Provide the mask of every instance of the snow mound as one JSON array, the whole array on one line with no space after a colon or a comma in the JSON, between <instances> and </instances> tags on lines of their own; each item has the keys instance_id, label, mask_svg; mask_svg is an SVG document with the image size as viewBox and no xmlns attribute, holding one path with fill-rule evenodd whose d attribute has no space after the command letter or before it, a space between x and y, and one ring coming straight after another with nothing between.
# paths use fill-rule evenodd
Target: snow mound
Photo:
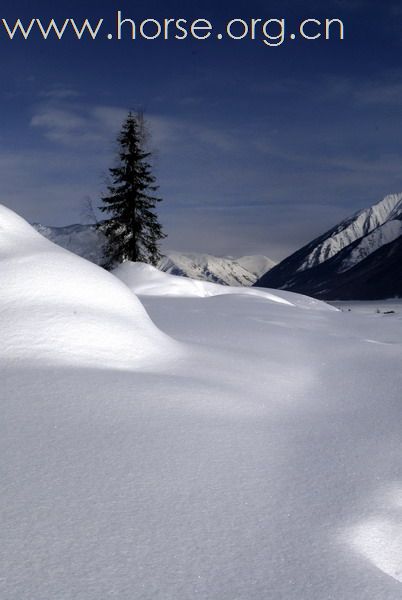
<instances>
[{"instance_id":1,"label":"snow mound","mask_svg":"<svg viewBox=\"0 0 402 600\"><path fill-rule=\"evenodd\" d=\"M126 261L114 270L114 275L126 284L136 295L143 296L194 297L204 298L216 296L235 295L258 297L279 304L286 305L291 307L296 306L303 308L310 308L330 310L337 310L332 307L314 299L297 294L275 290L274 292L255 288L246 288L226 286L169 274L161 272L156 268L144 263L135 263Z\"/></svg>"},{"instance_id":2,"label":"snow mound","mask_svg":"<svg viewBox=\"0 0 402 600\"><path fill-rule=\"evenodd\" d=\"M277 303L292 305L286 300L268 292L254 289L233 287L188 278L165 273L150 265L142 263L135 263L127 261L118 267L113 273L128 286L137 295L156 296L191 297L207 297L232 294L260 296Z\"/></svg>"},{"instance_id":3,"label":"snow mound","mask_svg":"<svg viewBox=\"0 0 402 600\"><path fill-rule=\"evenodd\" d=\"M173 342L154 325L140 302L124 285L109 273L89 262L57 246L43 237L24 220L0 204L0 274L2 285L0 300L0 358L7 362L19 360L40 361L44 364L66 364L93 365L97 367L132 368L151 359L152 363L168 348L171 356Z\"/></svg>"}]
</instances>

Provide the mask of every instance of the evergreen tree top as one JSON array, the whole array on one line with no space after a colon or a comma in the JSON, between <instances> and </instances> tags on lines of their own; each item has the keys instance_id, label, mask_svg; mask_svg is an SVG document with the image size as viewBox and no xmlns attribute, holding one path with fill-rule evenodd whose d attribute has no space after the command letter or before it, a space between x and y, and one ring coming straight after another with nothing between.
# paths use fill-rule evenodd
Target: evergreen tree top
<instances>
[{"instance_id":1,"label":"evergreen tree top","mask_svg":"<svg viewBox=\"0 0 402 600\"><path fill-rule=\"evenodd\" d=\"M158 188L155 184L155 179L148 159L152 153L145 151L144 125L142 115L135 115L130 111L122 126L120 133L117 139L119 145L118 160L118 165L109 169L111 183L108 186L109 194L102 198L103 204L99 210L108 214L109 218L102 222L99 227L105 235L107 242L105 248L105 267L110 268L119 262L126 260L148 262L156 265L161 256L159 249L159 240L164 239L165 235L155 213L156 204L162 200L154 195Z\"/></svg>"}]
</instances>

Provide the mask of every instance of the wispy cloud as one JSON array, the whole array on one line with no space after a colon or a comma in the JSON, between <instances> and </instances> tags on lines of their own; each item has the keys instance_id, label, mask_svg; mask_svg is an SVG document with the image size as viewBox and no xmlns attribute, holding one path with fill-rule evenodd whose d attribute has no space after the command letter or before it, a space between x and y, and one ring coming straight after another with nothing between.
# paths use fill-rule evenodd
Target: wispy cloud
<instances>
[{"instance_id":1,"label":"wispy cloud","mask_svg":"<svg viewBox=\"0 0 402 600\"><path fill-rule=\"evenodd\" d=\"M78 95L74 94L74 90L52 90L41 95L47 99L36 105L31 121L31 126L39 130L47 140L67 146L81 146L98 145L102 143L107 147L116 136L127 113L127 109L119 106L95 105L89 105L77 100ZM179 142L184 143L189 140L200 144L217 148L222 151L231 151L236 145L236 138L221 127L204 126L189 120L157 114L146 114L146 122L151 135L152 143L159 147L165 145Z\"/></svg>"},{"instance_id":2,"label":"wispy cloud","mask_svg":"<svg viewBox=\"0 0 402 600\"><path fill-rule=\"evenodd\" d=\"M402 180L395 124L383 119L380 133L370 126L378 101L394 106L400 90L394 88L392 75L384 74L381 98L376 96L380 82L362 79L353 83L347 78L317 78L313 85L308 81L299 86L290 80L278 83L274 90L262 89L251 93L267 95L266 115L253 115L252 111L241 121L222 114L217 107L214 111L200 111L201 117L197 119L186 111L173 113L153 112L145 114L151 134L151 148L157 148L156 172L161 194L165 200L160 207L162 220L169 235L167 247L183 250L197 250L220 254L265 253L279 259L349 214L380 199L386 192L402 190ZM104 176L114 159L116 137L129 107L89 101L71 90L60 87L41 94L32 109L30 140L34 139L35 151L24 151L14 155L0 152L0 191L4 200L13 199L13 205L31 219L53 224L64 224L79 219L84 196L91 196L96 206L103 192ZM289 120L274 112L283 94L292 116ZM315 127L314 110L321 110L320 127Z\"/></svg>"},{"instance_id":3,"label":"wispy cloud","mask_svg":"<svg viewBox=\"0 0 402 600\"><path fill-rule=\"evenodd\" d=\"M40 130L47 140L67 146L88 146L105 142L108 136L115 134L121 124L125 110L109 107L87 107L77 103L56 102L53 96L51 101L40 104L36 109L31 120L31 126Z\"/></svg>"},{"instance_id":4,"label":"wispy cloud","mask_svg":"<svg viewBox=\"0 0 402 600\"><path fill-rule=\"evenodd\" d=\"M40 91L39 96L44 98L58 101L68 99L74 99L80 97L80 94L74 89L56 85L46 90Z\"/></svg>"},{"instance_id":5,"label":"wispy cloud","mask_svg":"<svg viewBox=\"0 0 402 600\"><path fill-rule=\"evenodd\" d=\"M320 86L317 86L318 90L317 99L328 102L341 100L351 105L363 107L373 107L400 106L402 102L402 82L401 84L402 73L399 71L384 71L379 75L368 78L332 77L322 81Z\"/></svg>"}]
</instances>

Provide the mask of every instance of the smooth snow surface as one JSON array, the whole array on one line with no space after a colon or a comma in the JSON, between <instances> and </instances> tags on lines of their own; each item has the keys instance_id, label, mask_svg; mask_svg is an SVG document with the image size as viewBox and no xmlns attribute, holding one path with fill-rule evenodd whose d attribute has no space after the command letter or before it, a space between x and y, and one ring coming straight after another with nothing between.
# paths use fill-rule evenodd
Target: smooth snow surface
<instances>
[{"instance_id":1,"label":"smooth snow surface","mask_svg":"<svg viewBox=\"0 0 402 600\"><path fill-rule=\"evenodd\" d=\"M331 310L330 306L320 301L302 295L278 291L269 291L265 289L232 287L166 274L148 264L140 263L125 262L114 270L114 275L125 283L135 294L143 296L190 297L209 297L223 295L235 295L256 296L275 303L306 308L313 308L319 310Z\"/></svg>"},{"instance_id":2,"label":"smooth snow surface","mask_svg":"<svg viewBox=\"0 0 402 600\"><path fill-rule=\"evenodd\" d=\"M2 208L0 212L0 337L6 348L1 350L0 424L1 492L0 598L6 600L278 600L399 600L402 596L402 368L402 316L341 311L299 295L273 291L257 294L227 292L219 294L189 290L179 278L158 279L151 267L123 264L128 285L144 294L139 297L147 310L119 279L41 239L24 221Z\"/></svg>"},{"instance_id":3,"label":"smooth snow surface","mask_svg":"<svg viewBox=\"0 0 402 600\"><path fill-rule=\"evenodd\" d=\"M7 208L0 206L0 266L1 288L0 296L1 326L0 358L7 362L19 360L38 361L46 360L47 364L54 363L88 365L100 367L131 368L145 360L156 360L158 354L162 357L163 349L171 349L175 344L156 329L139 301L114 277L102 269L49 242L38 233L25 221Z\"/></svg>"}]
</instances>

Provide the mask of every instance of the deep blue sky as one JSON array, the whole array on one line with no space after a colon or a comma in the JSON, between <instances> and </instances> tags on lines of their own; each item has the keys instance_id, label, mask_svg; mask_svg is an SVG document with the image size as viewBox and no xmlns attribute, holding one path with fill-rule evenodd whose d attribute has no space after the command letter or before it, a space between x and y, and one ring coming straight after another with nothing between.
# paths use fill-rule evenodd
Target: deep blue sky
<instances>
[{"instance_id":1,"label":"deep blue sky","mask_svg":"<svg viewBox=\"0 0 402 600\"><path fill-rule=\"evenodd\" d=\"M402 1L376 2L366 0L247 1L217 2L110 2L41 2L36 10L30 2L3 2L0 17L11 20L87 18L95 21L102 17L113 25L117 9L137 21L145 17L210 18L218 32L230 18L288 18L288 35L302 18L342 18L345 26L345 40L318 41L288 40L277 48L266 47L262 42L221 40L156 42L106 39L107 23L97 41L78 41L68 34L60 41L43 41L35 34L27 41L8 40L3 29L0 33L1 91L0 201L32 221L58 225L88 220L84 214L85 196L98 205L108 167L113 165L117 132L128 109L142 108L149 122L155 154L155 169L164 203L160 205L160 217L169 236L165 246L171 249L234 255L262 253L278 260L350 214L381 199L384 195L402 190Z\"/></svg>"}]
</instances>

